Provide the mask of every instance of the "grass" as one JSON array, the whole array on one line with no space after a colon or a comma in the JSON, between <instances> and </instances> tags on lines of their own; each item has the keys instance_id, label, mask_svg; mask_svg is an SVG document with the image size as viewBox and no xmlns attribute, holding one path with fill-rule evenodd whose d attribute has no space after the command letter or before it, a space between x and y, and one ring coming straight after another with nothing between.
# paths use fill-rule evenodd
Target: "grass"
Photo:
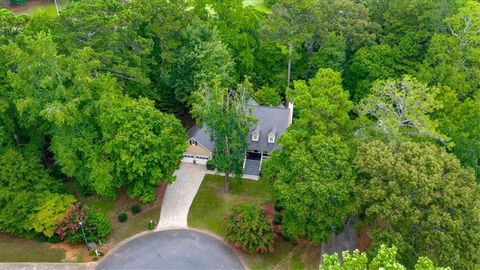
<instances>
[{"instance_id":1,"label":"grass","mask_svg":"<svg viewBox=\"0 0 480 270\"><path fill-rule=\"evenodd\" d=\"M212 232L222 237L225 237L224 219L228 214L234 205L240 202L245 201L260 205L273 205L273 196L270 182L264 180L258 181L245 180L239 181L232 181L231 186L231 194L224 194L224 177L213 175L206 175L198 192L191 206L188 218L188 226ZM278 238L275 243L274 252L265 254L249 253L239 250L238 251L250 269L318 269L320 252L319 247L313 246L306 242L296 245Z\"/></svg>"},{"instance_id":2,"label":"grass","mask_svg":"<svg viewBox=\"0 0 480 270\"><path fill-rule=\"evenodd\" d=\"M225 217L234 205L240 201L248 201L257 204L265 204L274 202L270 189L270 185L265 181L254 181L248 180L236 181L232 181L230 186L231 194L228 195L224 193L224 177L215 175L206 175L200 188L191 206L188 218L188 225L196 228L205 229L213 232L224 237L225 231L223 224L223 217Z\"/></svg>"},{"instance_id":3,"label":"grass","mask_svg":"<svg viewBox=\"0 0 480 270\"><path fill-rule=\"evenodd\" d=\"M38 242L39 241L16 237L14 237L0 232L0 262L60 262L64 259L65 255L65 251L58 249L52 249L51 244Z\"/></svg>"},{"instance_id":4,"label":"grass","mask_svg":"<svg viewBox=\"0 0 480 270\"><path fill-rule=\"evenodd\" d=\"M147 227L150 220L157 221L159 220L160 211L160 207L156 207L149 210L140 213L133 216L129 214L129 219L116 228L113 229L109 237L110 241L117 243L132 236L136 234L147 230Z\"/></svg>"},{"instance_id":5,"label":"grass","mask_svg":"<svg viewBox=\"0 0 480 270\"><path fill-rule=\"evenodd\" d=\"M28 3L24 5L10 7L10 8L15 14L20 15L30 15L36 12L41 11L45 12L49 15L52 16L56 16L57 14L56 8L54 3L52 2L54 1L40 1L36 0L38 1L31 1ZM59 5L59 9L62 9L68 2L68 0L60 0L58 1Z\"/></svg>"}]
</instances>

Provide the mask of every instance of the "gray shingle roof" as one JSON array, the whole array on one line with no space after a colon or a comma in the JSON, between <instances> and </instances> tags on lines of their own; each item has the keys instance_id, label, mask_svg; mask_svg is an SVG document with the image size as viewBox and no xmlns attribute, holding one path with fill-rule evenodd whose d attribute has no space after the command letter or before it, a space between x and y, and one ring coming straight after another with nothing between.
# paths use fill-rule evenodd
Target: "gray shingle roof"
<instances>
[{"instance_id":1,"label":"gray shingle roof","mask_svg":"<svg viewBox=\"0 0 480 270\"><path fill-rule=\"evenodd\" d=\"M213 154L215 147L215 146L213 142L211 141L207 130L203 127L200 128L196 125L189 129L187 133L189 137L189 139L193 138L200 144Z\"/></svg>"},{"instance_id":2,"label":"gray shingle roof","mask_svg":"<svg viewBox=\"0 0 480 270\"><path fill-rule=\"evenodd\" d=\"M249 143L247 150L250 151L256 150L259 151L265 151L270 152L280 147L277 142L280 135L283 134L288 127L289 109L284 107L278 107L256 106L252 112L253 116L258 120L255 126L260 132L258 141L252 141L251 133L254 129L251 129L248 139ZM275 134L275 143L268 143L268 134L272 132L272 130Z\"/></svg>"},{"instance_id":3,"label":"gray shingle roof","mask_svg":"<svg viewBox=\"0 0 480 270\"><path fill-rule=\"evenodd\" d=\"M249 145L247 149L248 151L252 151L256 150L262 152L267 151L268 153L280 147L277 142L279 137L285 132L289 125L289 113L290 109L282 106L275 107L259 106L258 105L253 108L252 115L258 120L251 128L248 137ZM206 128L194 126L188 132L189 137L194 139L213 153L215 147L213 142L211 141ZM251 133L254 131L259 132L259 141L252 141ZM275 133L275 143L268 143L268 133Z\"/></svg>"}]
</instances>

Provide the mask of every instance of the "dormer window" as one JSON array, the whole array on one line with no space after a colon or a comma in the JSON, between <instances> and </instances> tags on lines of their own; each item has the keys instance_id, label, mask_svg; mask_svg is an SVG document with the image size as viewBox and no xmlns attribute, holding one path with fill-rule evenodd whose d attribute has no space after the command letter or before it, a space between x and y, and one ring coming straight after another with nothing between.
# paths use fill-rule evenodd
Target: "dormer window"
<instances>
[{"instance_id":1,"label":"dormer window","mask_svg":"<svg viewBox=\"0 0 480 270\"><path fill-rule=\"evenodd\" d=\"M259 141L260 129L261 128L257 125L256 125L251 133L252 139L252 141Z\"/></svg>"},{"instance_id":2,"label":"dormer window","mask_svg":"<svg viewBox=\"0 0 480 270\"><path fill-rule=\"evenodd\" d=\"M197 145L197 141L195 139L191 139L190 141L190 145Z\"/></svg>"},{"instance_id":3,"label":"dormer window","mask_svg":"<svg viewBox=\"0 0 480 270\"><path fill-rule=\"evenodd\" d=\"M269 134L268 137L268 143L274 143L275 141L275 135L273 134Z\"/></svg>"},{"instance_id":4,"label":"dormer window","mask_svg":"<svg viewBox=\"0 0 480 270\"><path fill-rule=\"evenodd\" d=\"M252 141L258 141L259 140L259 136L258 132L253 132L252 135Z\"/></svg>"},{"instance_id":5,"label":"dormer window","mask_svg":"<svg viewBox=\"0 0 480 270\"><path fill-rule=\"evenodd\" d=\"M275 143L275 139L276 129L277 128L273 127L272 128L268 135L268 143Z\"/></svg>"}]
</instances>

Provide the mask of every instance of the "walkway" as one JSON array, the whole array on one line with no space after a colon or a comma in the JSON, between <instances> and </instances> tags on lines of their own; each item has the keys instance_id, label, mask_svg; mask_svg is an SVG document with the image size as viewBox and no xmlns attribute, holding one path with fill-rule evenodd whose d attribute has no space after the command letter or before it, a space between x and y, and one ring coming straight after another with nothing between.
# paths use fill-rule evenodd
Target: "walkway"
<instances>
[{"instance_id":1,"label":"walkway","mask_svg":"<svg viewBox=\"0 0 480 270\"><path fill-rule=\"evenodd\" d=\"M188 213L191 205L206 173L206 169L205 165L193 164L182 162L179 169L174 174L177 178L167 189L163 201L159 222L156 231L177 228L188 228L187 221Z\"/></svg>"}]
</instances>

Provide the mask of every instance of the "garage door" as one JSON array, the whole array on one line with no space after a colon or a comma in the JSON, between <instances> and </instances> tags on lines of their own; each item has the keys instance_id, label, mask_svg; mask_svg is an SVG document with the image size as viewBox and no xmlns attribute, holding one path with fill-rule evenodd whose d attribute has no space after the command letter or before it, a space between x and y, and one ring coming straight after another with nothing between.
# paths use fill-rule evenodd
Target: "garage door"
<instances>
[{"instance_id":1,"label":"garage door","mask_svg":"<svg viewBox=\"0 0 480 270\"><path fill-rule=\"evenodd\" d=\"M182 162L193 163L194 161L194 156L192 155L184 154L182 160Z\"/></svg>"},{"instance_id":2,"label":"garage door","mask_svg":"<svg viewBox=\"0 0 480 270\"><path fill-rule=\"evenodd\" d=\"M208 156L196 156L195 161L196 159L196 163L201 164L206 164L209 159Z\"/></svg>"}]
</instances>

